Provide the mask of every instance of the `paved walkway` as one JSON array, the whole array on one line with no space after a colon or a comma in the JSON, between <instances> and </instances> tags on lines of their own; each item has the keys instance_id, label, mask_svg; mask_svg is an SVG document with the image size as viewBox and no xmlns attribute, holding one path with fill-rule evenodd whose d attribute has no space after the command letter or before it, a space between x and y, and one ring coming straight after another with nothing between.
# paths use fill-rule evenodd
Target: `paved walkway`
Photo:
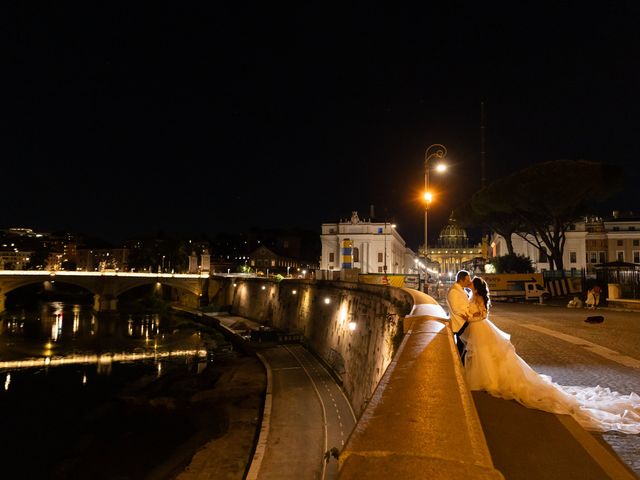
<instances>
[{"instance_id":1,"label":"paved walkway","mask_svg":"<svg viewBox=\"0 0 640 480\"><path fill-rule=\"evenodd\" d=\"M527 408L514 401L509 401L496 398L485 392L472 392L475 403L495 467L503 474L506 480L563 480L570 479L593 480L613 479L620 480L632 480L637 478L620 460L617 455L581 427L569 415L558 415Z\"/></svg>"}]
</instances>

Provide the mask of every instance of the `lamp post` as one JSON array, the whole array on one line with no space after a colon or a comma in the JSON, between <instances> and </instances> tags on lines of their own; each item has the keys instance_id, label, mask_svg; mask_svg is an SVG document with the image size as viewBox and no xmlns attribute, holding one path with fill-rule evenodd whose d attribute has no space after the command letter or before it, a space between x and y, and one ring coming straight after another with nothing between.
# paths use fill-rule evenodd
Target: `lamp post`
<instances>
[{"instance_id":1,"label":"lamp post","mask_svg":"<svg viewBox=\"0 0 640 480\"><path fill-rule=\"evenodd\" d=\"M429 206L433 198L431 193L429 190L429 162L434 159L442 160L446 155L447 151L445 146L441 144L432 144L425 150L424 169L424 199L425 203L424 224L424 238L425 242L424 247L424 256L426 262L428 245L428 212ZM440 164L436 166L436 171L443 171L447 168L444 165Z\"/></svg>"}]
</instances>

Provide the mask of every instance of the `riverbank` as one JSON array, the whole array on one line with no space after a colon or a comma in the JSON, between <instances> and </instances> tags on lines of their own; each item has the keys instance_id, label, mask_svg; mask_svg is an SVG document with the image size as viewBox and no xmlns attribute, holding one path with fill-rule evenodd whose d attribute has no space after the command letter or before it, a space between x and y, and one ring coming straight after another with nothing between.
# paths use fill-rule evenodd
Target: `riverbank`
<instances>
[{"instance_id":1,"label":"riverbank","mask_svg":"<svg viewBox=\"0 0 640 480\"><path fill-rule=\"evenodd\" d=\"M183 480L207 479L216 480L239 480L243 479L251 461L260 424L266 383L266 374L263 366L256 356L239 354L233 361L220 363L222 373L214 388L201 390L192 397L192 402L197 402L204 408L222 409L225 419L226 430L204 442L186 444L172 455L166 465L155 470L146 478L150 480L164 480L168 479ZM174 306L173 308L197 319L202 319L202 313L197 310Z\"/></svg>"},{"instance_id":2,"label":"riverbank","mask_svg":"<svg viewBox=\"0 0 640 480\"><path fill-rule=\"evenodd\" d=\"M243 357L235 360L224 372L213 389L205 389L193 396L192 401L201 408L221 409L225 418L225 431L208 441L195 452L186 468L174 478L178 480L204 479L241 480L251 460L262 407L262 399L266 384L264 368L256 357Z\"/></svg>"}]
</instances>

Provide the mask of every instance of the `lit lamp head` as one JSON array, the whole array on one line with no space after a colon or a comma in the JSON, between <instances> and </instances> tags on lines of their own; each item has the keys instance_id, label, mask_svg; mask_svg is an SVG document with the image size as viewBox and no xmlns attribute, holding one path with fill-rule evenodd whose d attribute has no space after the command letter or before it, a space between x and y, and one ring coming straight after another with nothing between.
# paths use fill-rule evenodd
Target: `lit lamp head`
<instances>
[{"instance_id":1,"label":"lit lamp head","mask_svg":"<svg viewBox=\"0 0 640 480\"><path fill-rule=\"evenodd\" d=\"M432 203L433 197L432 193L427 191L428 192L424 192L424 197L423 195L424 201L428 204Z\"/></svg>"},{"instance_id":2,"label":"lit lamp head","mask_svg":"<svg viewBox=\"0 0 640 480\"><path fill-rule=\"evenodd\" d=\"M446 164L441 163L437 165L436 164L435 171L441 173L446 171L447 169L447 168Z\"/></svg>"}]
</instances>

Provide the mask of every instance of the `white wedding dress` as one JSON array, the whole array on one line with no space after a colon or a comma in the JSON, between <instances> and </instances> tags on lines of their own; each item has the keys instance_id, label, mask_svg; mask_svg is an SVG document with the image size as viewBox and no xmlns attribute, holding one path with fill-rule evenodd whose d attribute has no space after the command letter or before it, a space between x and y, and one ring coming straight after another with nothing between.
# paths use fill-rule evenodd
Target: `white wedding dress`
<instances>
[{"instance_id":1,"label":"white wedding dress","mask_svg":"<svg viewBox=\"0 0 640 480\"><path fill-rule=\"evenodd\" d=\"M465 375L470 390L484 390L496 397L517 401L527 407L558 414L569 414L586 429L600 431L617 431L630 434L640 434L640 396L634 393L623 395L603 387L562 386L552 382L551 377L537 373L517 354L508 334L502 331L489 320L482 299L471 300L471 313L482 320L470 322L466 332L467 352L465 359Z\"/></svg>"}]
</instances>

